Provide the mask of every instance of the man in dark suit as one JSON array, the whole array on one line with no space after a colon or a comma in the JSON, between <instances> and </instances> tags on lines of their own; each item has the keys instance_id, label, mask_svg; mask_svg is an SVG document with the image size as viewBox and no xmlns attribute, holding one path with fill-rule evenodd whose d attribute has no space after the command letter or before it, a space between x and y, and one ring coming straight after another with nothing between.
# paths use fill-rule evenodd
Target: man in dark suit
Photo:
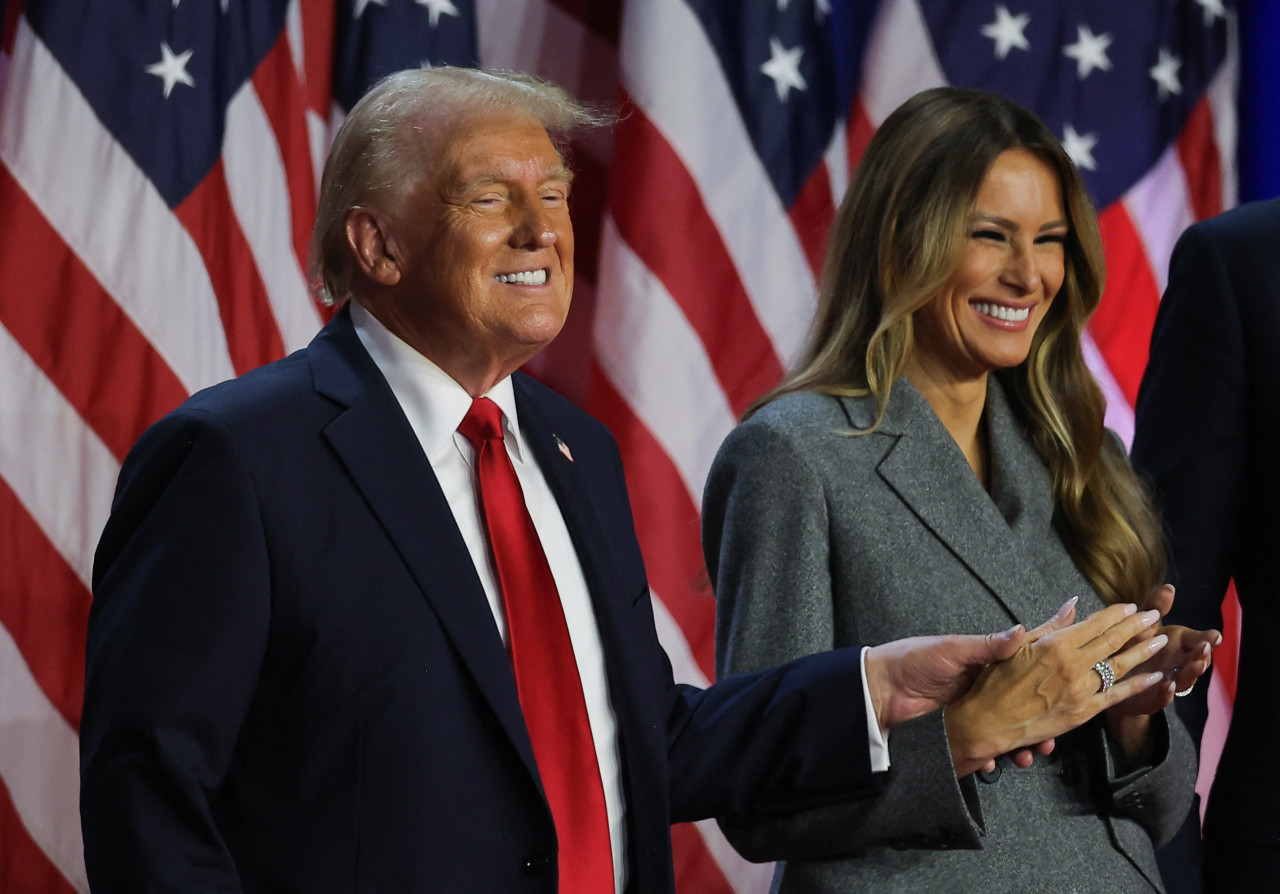
<instances>
[{"instance_id":1,"label":"man in dark suit","mask_svg":"<svg viewBox=\"0 0 1280 894\"><path fill-rule=\"evenodd\" d=\"M1170 543L1172 578L1178 593L1168 621L1201 629L1222 627L1221 605L1229 580L1234 579L1243 615L1238 684L1227 740L1208 801L1204 825L1204 890L1249 891L1272 889L1280 875L1280 777L1275 758L1280 748L1280 655L1275 648L1273 620L1280 609L1280 565L1276 560L1280 480L1275 451L1280 439L1280 198L1240 207L1189 228L1174 247L1167 290L1159 307L1148 364L1138 397L1134 463L1151 480L1162 507ZM1194 817L1188 839L1160 854L1170 890L1199 891L1199 867L1187 860L1199 850ZM1207 721L1207 681L1178 701L1179 713L1197 742Z\"/></svg>"},{"instance_id":2,"label":"man in dark suit","mask_svg":"<svg viewBox=\"0 0 1280 894\"><path fill-rule=\"evenodd\" d=\"M789 811L869 791L878 733L957 698L984 665L1009 657L1031 634L929 638L830 653L700 690L676 684L658 641L616 445L601 424L515 370L558 334L570 302L574 240L566 206L571 176L554 141L591 117L562 92L526 77L439 68L393 75L356 107L336 139L324 177L314 245L328 296L351 300L305 351L196 395L144 434L127 459L95 563L82 746L82 814L88 875L95 892L183 891L372 892L673 891L668 823L750 810ZM1119 606L1093 630L1129 638ZM517 517L526 536L493 534ZM518 506L490 504L514 489Z\"/></svg>"}]
</instances>

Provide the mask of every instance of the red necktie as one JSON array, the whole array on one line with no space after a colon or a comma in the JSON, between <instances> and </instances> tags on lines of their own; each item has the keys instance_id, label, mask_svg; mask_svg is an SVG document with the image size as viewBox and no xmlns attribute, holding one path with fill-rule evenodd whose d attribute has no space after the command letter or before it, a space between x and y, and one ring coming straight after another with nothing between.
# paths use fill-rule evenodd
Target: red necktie
<instances>
[{"instance_id":1,"label":"red necktie","mask_svg":"<svg viewBox=\"0 0 1280 894\"><path fill-rule=\"evenodd\" d=\"M565 894L592 894L615 891L608 821L601 778L576 663L558 592L503 439L500 408L488 398L476 398L458 430L476 448L475 468L482 513L507 620L509 644L518 694L539 771L554 820L559 846L559 890Z\"/></svg>"}]
</instances>

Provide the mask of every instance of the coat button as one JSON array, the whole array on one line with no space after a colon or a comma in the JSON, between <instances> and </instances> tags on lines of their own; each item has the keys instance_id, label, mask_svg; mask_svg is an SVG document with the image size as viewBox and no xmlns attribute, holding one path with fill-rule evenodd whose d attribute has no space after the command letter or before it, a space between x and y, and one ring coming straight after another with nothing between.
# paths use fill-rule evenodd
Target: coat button
<instances>
[{"instance_id":1,"label":"coat button","mask_svg":"<svg viewBox=\"0 0 1280 894\"><path fill-rule=\"evenodd\" d=\"M1080 784L1081 778L1081 773L1080 768L1074 763L1068 762L1063 765L1061 773L1061 778L1064 784L1068 787L1074 787Z\"/></svg>"},{"instance_id":2,"label":"coat button","mask_svg":"<svg viewBox=\"0 0 1280 894\"><path fill-rule=\"evenodd\" d=\"M532 876L542 874L549 870L552 864L552 859L550 855L541 853L528 855L522 859L522 871L527 875Z\"/></svg>"},{"instance_id":3,"label":"coat button","mask_svg":"<svg viewBox=\"0 0 1280 894\"><path fill-rule=\"evenodd\" d=\"M1002 774L1002 768L998 763L994 770L989 771L985 770L979 770L976 774L981 782L988 784L994 784L999 780Z\"/></svg>"}]
</instances>

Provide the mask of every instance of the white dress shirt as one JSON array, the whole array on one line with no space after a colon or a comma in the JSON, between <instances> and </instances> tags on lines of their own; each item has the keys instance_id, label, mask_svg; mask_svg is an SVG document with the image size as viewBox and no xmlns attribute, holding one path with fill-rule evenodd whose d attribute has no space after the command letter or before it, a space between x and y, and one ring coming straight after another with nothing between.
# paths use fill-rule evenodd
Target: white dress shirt
<instances>
[{"instance_id":1,"label":"white dress shirt","mask_svg":"<svg viewBox=\"0 0 1280 894\"><path fill-rule=\"evenodd\" d=\"M627 879L625 808L616 717L609 698L603 651L590 594L575 550L560 510L520 431L512 382L506 377L487 394L503 412L504 440L559 593L581 682L601 776L609 822L616 890L624 891ZM384 327L373 315L353 300L350 314L358 337L389 384L418 439L438 481L469 552L503 642L507 641L506 620L476 497L471 443L456 430L472 404L472 397L453 378Z\"/></svg>"}]
</instances>

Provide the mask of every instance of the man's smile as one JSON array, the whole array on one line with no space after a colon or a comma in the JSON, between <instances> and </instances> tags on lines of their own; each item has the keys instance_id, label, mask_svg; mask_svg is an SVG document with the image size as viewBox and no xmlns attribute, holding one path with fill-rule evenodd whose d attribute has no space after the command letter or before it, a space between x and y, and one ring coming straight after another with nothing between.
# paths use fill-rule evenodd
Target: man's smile
<instances>
[{"instance_id":1,"label":"man's smile","mask_svg":"<svg viewBox=\"0 0 1280 894\"><path fill-rule=\"evenodd\" d=\"M499 274L495 275L494 279L500 283L511 283L527 285L542 285L546 283L548 276L548 271L545 267L540 269Z\"/></svg>"}]
</instances>

